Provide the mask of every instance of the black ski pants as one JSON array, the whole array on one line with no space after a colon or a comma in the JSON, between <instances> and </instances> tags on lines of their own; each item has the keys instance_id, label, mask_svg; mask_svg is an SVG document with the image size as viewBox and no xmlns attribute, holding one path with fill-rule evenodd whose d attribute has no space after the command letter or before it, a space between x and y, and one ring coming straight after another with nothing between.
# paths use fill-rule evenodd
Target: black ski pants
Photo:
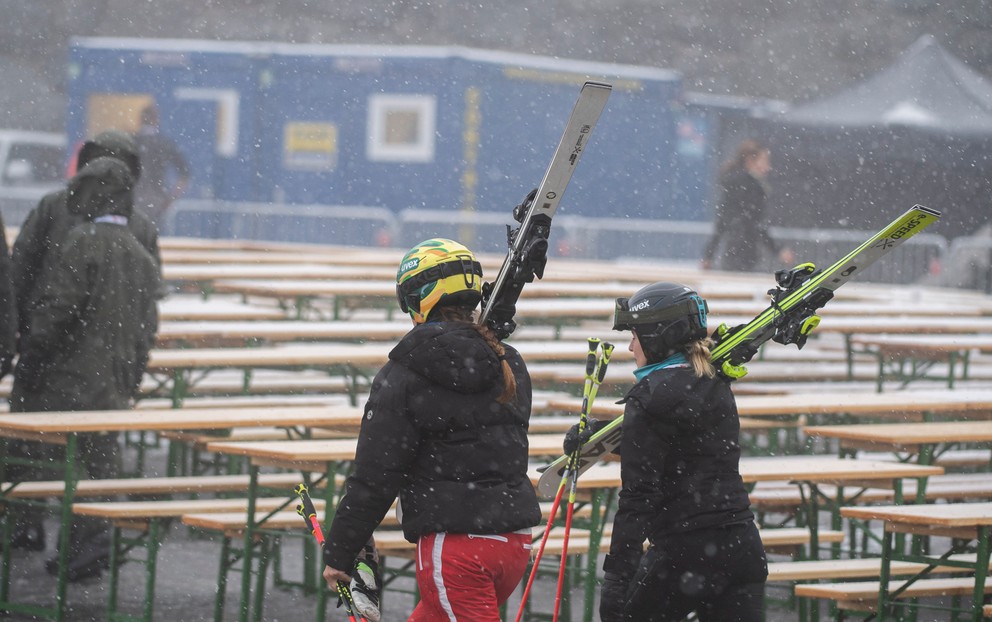
<instances>
[{"instance_id":1,"label":"black ski pants","mask_svg":"<svg viewBox=\"0 0 992 622\"><path fill-rule=\"evenodd\" d=\"M629 587L627 604L624 610L624 620L632 622L679 622L694 610L701 622L759 622L763 619L764 597L764 584L767 577L767 562L758 531L753 522L742 524L696 530L657 538L645 554Z\"/></svg>"}]
</instances>

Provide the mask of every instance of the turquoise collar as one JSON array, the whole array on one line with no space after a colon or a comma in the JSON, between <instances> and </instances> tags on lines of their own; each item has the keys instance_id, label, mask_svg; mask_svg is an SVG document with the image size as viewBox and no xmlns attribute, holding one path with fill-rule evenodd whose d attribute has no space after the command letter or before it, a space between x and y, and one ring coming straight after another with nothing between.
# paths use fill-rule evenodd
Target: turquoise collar
<instances>
[{"instance_id":1,"label":"turquoise collar","mask_svg":"<svg viewBox=\"0 0 992 622\"><path fill-rule=\"evenodd\" d=\"M644 366L634 371L635 378L640 381L653 372L660 369L680 367L690 367L684 354L680 353L676 353L659 363Z\"/></svg>"}]
</instances>

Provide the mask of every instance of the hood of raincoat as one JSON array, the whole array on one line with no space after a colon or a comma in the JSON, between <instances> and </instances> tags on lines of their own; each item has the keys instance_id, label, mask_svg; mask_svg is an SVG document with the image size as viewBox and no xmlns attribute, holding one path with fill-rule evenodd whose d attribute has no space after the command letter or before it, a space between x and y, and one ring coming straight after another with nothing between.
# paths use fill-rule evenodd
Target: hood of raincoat
<instances>
[{"instance_id":1,"label":"hood of raincoat","mask_svg":"<svg viewBox=\"0 0 992 622\"><path fill-rule=\"evenodd\" d=\"M460 393L478 393L488 390L497 382L502 382L502 367L498 355L471 325L457 322L434 322L415 326L390 353L389 359L439 385Z\"/></svg>"},{"instance_id":2,"label":"hood of raincoat","mask_svg":"<svg viewBox=\"0 0 992 622\"><path fill-rule=\"evenodd\" d=\"M90 221L100 216L111 215L130 216L133 208L133 192L134 178L129 169L121 160L109 157L101 157L93 160L84 166L68 183L67 207L69 212Z\"/></svg>"},{"instance_id":3,"label":"hood of raincoat","mask_svg":"<svg viewBox=\"0 0 992 622\"><path fill-rule=\"evenodd\" d=\"M99 133L91 139L84 142L78 154L77 163L78 171L92 161L101 157L109 157L119 159L127 165L135 181L140 177L141 169L138 145L131 135L117 130L108 130Z\"/></svg>"}]
</instances>

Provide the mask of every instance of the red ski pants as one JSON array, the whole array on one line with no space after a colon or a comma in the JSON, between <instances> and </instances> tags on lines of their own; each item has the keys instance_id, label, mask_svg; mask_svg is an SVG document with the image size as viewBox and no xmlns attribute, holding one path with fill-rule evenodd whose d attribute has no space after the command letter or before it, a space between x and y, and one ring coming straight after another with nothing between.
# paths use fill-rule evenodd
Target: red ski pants
<instances>
[{"instance_id":1,"label":"red ski pants","mask_svg":"<svg viewBox=\"0 0 992 622\"><path fill-rule=\"evenodd\" d=\"M437 533L423 536L418 541L416 574L421 600L407 622L500 622L498 606L506 601L522 579L530 556L531 538L529 534L513 533L490 535L456 534Z\"/></svg>"}]
</instances>

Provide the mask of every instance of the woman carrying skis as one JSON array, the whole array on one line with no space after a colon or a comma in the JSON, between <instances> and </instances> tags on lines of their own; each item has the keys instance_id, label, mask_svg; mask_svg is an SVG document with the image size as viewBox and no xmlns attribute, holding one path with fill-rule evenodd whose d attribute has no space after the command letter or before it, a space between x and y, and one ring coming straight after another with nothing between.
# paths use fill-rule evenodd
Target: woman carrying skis
<instances>
[{"instance_id":1,"label":"woman carrying skis","mask_svg":"<svg viewBox=\"0 0 992 622\"><path fill-rule=\"evenodd\" d=\"M402 526L406 539L417 544L417 579L422 599L409 619L418 622L448 621L498 622L498 606L508 598L524 574L531 547L530 529L541 520L536 494L527 474L531 383L525 364L515 349L500 342L489 328L474 322L474 312L481 299L482 270L471 251L453 240L431 239L415 246L401 261L397 277L397 293L401 310L409 313L415 326L403 337L373 381L360 432L354 468L336 512L324 547L325 579L330 586L349 580L355 559L397 497L400 502Z\"/></svg>"},{"instance_id":2,"label":"woman carrying skis","mask_svg":"<svg viewBox=\"0 0 992 622\"><path fill-rule=\"evenodd\" d=\"M600 611L603 622L631 621L644 622L679 621L694 610L701 622L756 622L762 619L763 593L768 564L749 506L749 499L739 473L739 419L729 380L716 374L711 362L706 327L707 304L692 288L662 281L643 288L630 297L617 299L614 330L630 330L633 334L629 348L635 356L637 382L624 398L625 409L620 448L622 485L609 554L604 563L605 576ZM644 553L643 541L650 540L650 548Z\"/></svg>"}]
</instances>

